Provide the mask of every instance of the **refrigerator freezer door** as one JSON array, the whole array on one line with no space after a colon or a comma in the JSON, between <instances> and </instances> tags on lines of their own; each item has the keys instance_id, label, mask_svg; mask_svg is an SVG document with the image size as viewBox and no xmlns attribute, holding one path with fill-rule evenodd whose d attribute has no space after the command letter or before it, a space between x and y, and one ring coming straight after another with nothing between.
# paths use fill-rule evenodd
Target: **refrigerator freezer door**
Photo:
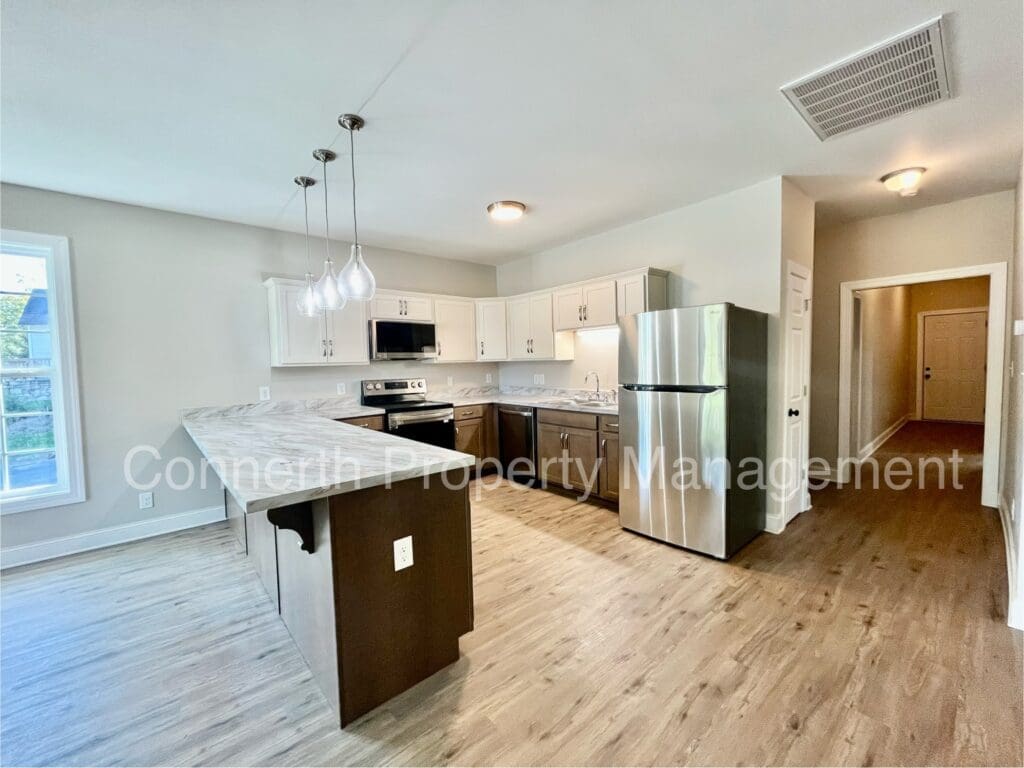
<instances>
[{"instance_id":1,"label":"refrigerator freezer door","mask_svg":"<svg viewBox=\"0 0 1024 768\"><path fill-rule=\"evenodd\" d=\"M726 386L728 344L727 338L729 304L716 304L703 306L643 313L620 318L619 367L620 384L659 385L703 385Z\"/></svg>"},{"instance_id":2,"label":"refrigerator freezer door","mask_svg":"<svg viewBox=\"0 0 1024 768\"><path fill-rule=\"evenodd\" d=\"M620 457L620 522L623 527L655 538L721 558L726 557L726 495L730 474L726 458L727 390L719 389L704 393L690 392L634 391L619 389Z\"/></svg>"}]
</instances>

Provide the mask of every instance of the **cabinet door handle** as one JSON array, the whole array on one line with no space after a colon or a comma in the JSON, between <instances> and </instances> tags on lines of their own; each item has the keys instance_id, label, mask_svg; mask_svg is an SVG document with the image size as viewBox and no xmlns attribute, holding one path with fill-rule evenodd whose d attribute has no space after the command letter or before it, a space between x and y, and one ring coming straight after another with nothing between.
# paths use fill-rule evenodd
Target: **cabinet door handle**
<instances>
[{"instance_id":1,"label":"cabinet door handle","mask_svg":"<svg viewBox=\"0 0 1024 768\"><path fill-rule=\"evenodd\" d=\"M333 357L333 339L332 339L328 341L329 355L329 357Z\"/></svg>"},{"instance_id":2,"label":"cabinet door handle","mask_svg":"<svg viewBox=\"0 0 1024 768\"><path fill-rule=\"evenodd\" d=\"M327 341L326 339L322 339L322 356L326 358L327 356Z\"/></svg>"},{"instance_id":3,"label":"cabinet door handle","mask_svg":"<svg viewBox=\"0 0 1024 768\"><path fill-rule=\"evenodd\" d=\"M578 305L578 319L581 323L583 319L583 307L582 305Z\"/></svg>"},{"instance_id":4,"label":"cabinet door handle","mask_svg":"<svg viewBox=\"0 0 1024 768\"><path fill-rule=\"evenodd\" d=\"M480 343L480 353L482 357L484 354L484 343L482 340Z\"/></svg>"},{"instance_id":5,"label":"cabinet door handle","mask_svg":"<svg viewBox=\"0 0 1024 768\"><path fill-rule=\"evenodd\" d=\"M438 357L442 356L441 346L441 342L437 340L436 345L436 352Z\"/></svg>"},{"instance_id":6,"label":"cabinet door handle","mask_svg":"<svg viewBox=\"0 0 1024 768\"><path fill-rule=\"evenodd\" d=\"M458 427L456 425L455 430L455 434L457 438L458 436L460 431Z\"/></svg>"},{"instance_id":7,"label":"cabinet door handle","mask_svg":"<svg viewBox=\"0 0 1024 768\"><path fill-rule=\"evenodd\" d=\"M616 428L616 430L619 426L619 424L617 423L608 423L605 427L612 428Z\"/></svg>"},{"instance_id":8,"label":"cabinet door handle","mask_svg":"<svg viewBox=\"0 0 1024 768\"><path fill-rule=\"evenodd\" d=\"M583 308L583 319L585 322L588 318L588 305L584 305Z\"/></svg>"},{"instance_id":9,"label":"cabinet door handle","mask_svg":"<svg viewBox=\"0 0 1024 768\"><path fill-rule=\"evenodd\" d=\"M602 452L604 452L606 448L607 444L607 439L602 439L601 442L601 448Z\"/></svg>"},{"instance_id":10,"label":"cabinet door handle","mask_svg":"<svg viewBox=\"0 0 1024 768\"><path fill-rule=\"evenodd\" d=\"M364 428L369 428L369 426L370 426L368 422L363 422L365 423L360 423L356 425L356 426Z\"/></svg>"}]
</instances>

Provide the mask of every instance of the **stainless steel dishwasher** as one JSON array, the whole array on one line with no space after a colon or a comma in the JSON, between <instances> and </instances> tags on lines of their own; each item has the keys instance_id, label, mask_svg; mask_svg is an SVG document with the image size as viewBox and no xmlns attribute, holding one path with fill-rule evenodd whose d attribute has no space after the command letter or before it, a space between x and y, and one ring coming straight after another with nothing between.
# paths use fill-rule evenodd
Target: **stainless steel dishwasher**
<instances>
[{"instance_id":1,"label":"stainless steel dishwasher","mask_svg":"<svg viewBox=\"0 0 1024 768\"><path fill-rule=\"evenodd\" d=\"M503 474L509 479L517 482L528 483L534 481L536 470L534 409L529 407L498 405L499 427L499 451Z\"/></svg>"}]
</instances>

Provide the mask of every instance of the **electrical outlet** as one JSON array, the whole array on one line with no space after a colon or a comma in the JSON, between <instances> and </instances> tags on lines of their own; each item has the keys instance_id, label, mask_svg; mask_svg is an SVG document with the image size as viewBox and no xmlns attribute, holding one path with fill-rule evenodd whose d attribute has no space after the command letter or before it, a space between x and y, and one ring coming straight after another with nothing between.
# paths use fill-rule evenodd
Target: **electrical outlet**
<instances>
[{"instance_id":1,"label":"electrical outlet","mask_svg":"<svg viewBox=\"0 0 1024 768\"><path fill-rule=\"evenodd\" d=\"M154 497L152 492L143 492L139 494L139 501L138 503L139 509L151 509L154 505Z\"/></svg>"},{"instance_id":2,"label":"electrical outlet","mask_svg":"<svg viewBox=\"0 0 1024 768\"><path fill-rule=\"evenodd\" d=\"M396 572L409 567L413 566L413 544L411 536L406 536L393 542L394 554L394 567Z\"/></svg>"},{"instance_id":3,"label":"electrical outlet","mask_svg":"<svg viewBox=\"0 0 1024 768\"><path fill-rule=\"evenodd\" d=\"M447 376L446 380L447 384L448 387L453 386L453 382L454 382L453 376Z\"/></svg>"},{"instance_id":4,"label":"electrical outlet","mask_svg":"<svg viewBox=\"0 0 1024 768\"><path fill-rule=\"evenodd\" d=\"M337 383L336 390L338 395L345 395L347 390L345 383Z\"/></svg>"},{"instance_id":5,"label":"electrical outlet","mask_svg":"<svg viewBox=\"0 0 1024 768\"><path fill-rule=\"evenodd\" d=\"M1024 319L1016 319L1013 323L1013 335L1018 336L1024 336Z\"/></svg>"},{"instance_id":6,"label":"electrical outlet","mask_svg":"<svg viewBox=\"0 0 1024 768\"><path fill-rule=\"evenodd\" d=\"M1011 521L1012 523L1015 519L1015 509L1016 499L1011 496L1010 505L1010 510L1009 510Z\"/></svg>"},{"instance_id":7,"label":"electrical outlet","mask_svg":"<svg viewBox=\"0 0 1024 768\"><path fill-rule=\"evenodd\" d=\"M485 376L485 383L490 384L491 384L493 380L492 375L491 373L486 373Z\"/></svg>"},{"instance_id":8,"label":"electrical outlet","mask_svg":"<svg viewBox=\"0 0 1024 768\"><path fill-rule=\"evenodd\" d=\"M259 386L259 401L269 401L271 398L270 386Z\"/></svg>"},{"instance_id":9,"label":"electrical outlet","mask_svg":"<svg viewBox=\"0 0 1024 768\"><path fill-rule=\"evenodd\" d=\"M534 385L545 385L545 374L534 374L533 381L534 379Z\"/></svg>"}]
</instances>

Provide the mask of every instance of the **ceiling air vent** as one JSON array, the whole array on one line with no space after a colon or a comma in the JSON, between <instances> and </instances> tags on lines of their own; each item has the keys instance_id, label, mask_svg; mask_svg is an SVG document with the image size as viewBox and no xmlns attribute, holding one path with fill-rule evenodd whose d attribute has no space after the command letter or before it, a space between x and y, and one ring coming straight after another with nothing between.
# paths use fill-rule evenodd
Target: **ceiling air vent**
<instances>
[{"instance_id":1,"label":"ceiling air vent","mask_svg":"<svg viewBox=\"0 0 1024 768\"><path fill-rule=\"evenodd\" d=\"M782 91L820 139L824 140L893 118L918 108L951 98L940 17L782 87Z\"/></svg>"}]
</instances>

